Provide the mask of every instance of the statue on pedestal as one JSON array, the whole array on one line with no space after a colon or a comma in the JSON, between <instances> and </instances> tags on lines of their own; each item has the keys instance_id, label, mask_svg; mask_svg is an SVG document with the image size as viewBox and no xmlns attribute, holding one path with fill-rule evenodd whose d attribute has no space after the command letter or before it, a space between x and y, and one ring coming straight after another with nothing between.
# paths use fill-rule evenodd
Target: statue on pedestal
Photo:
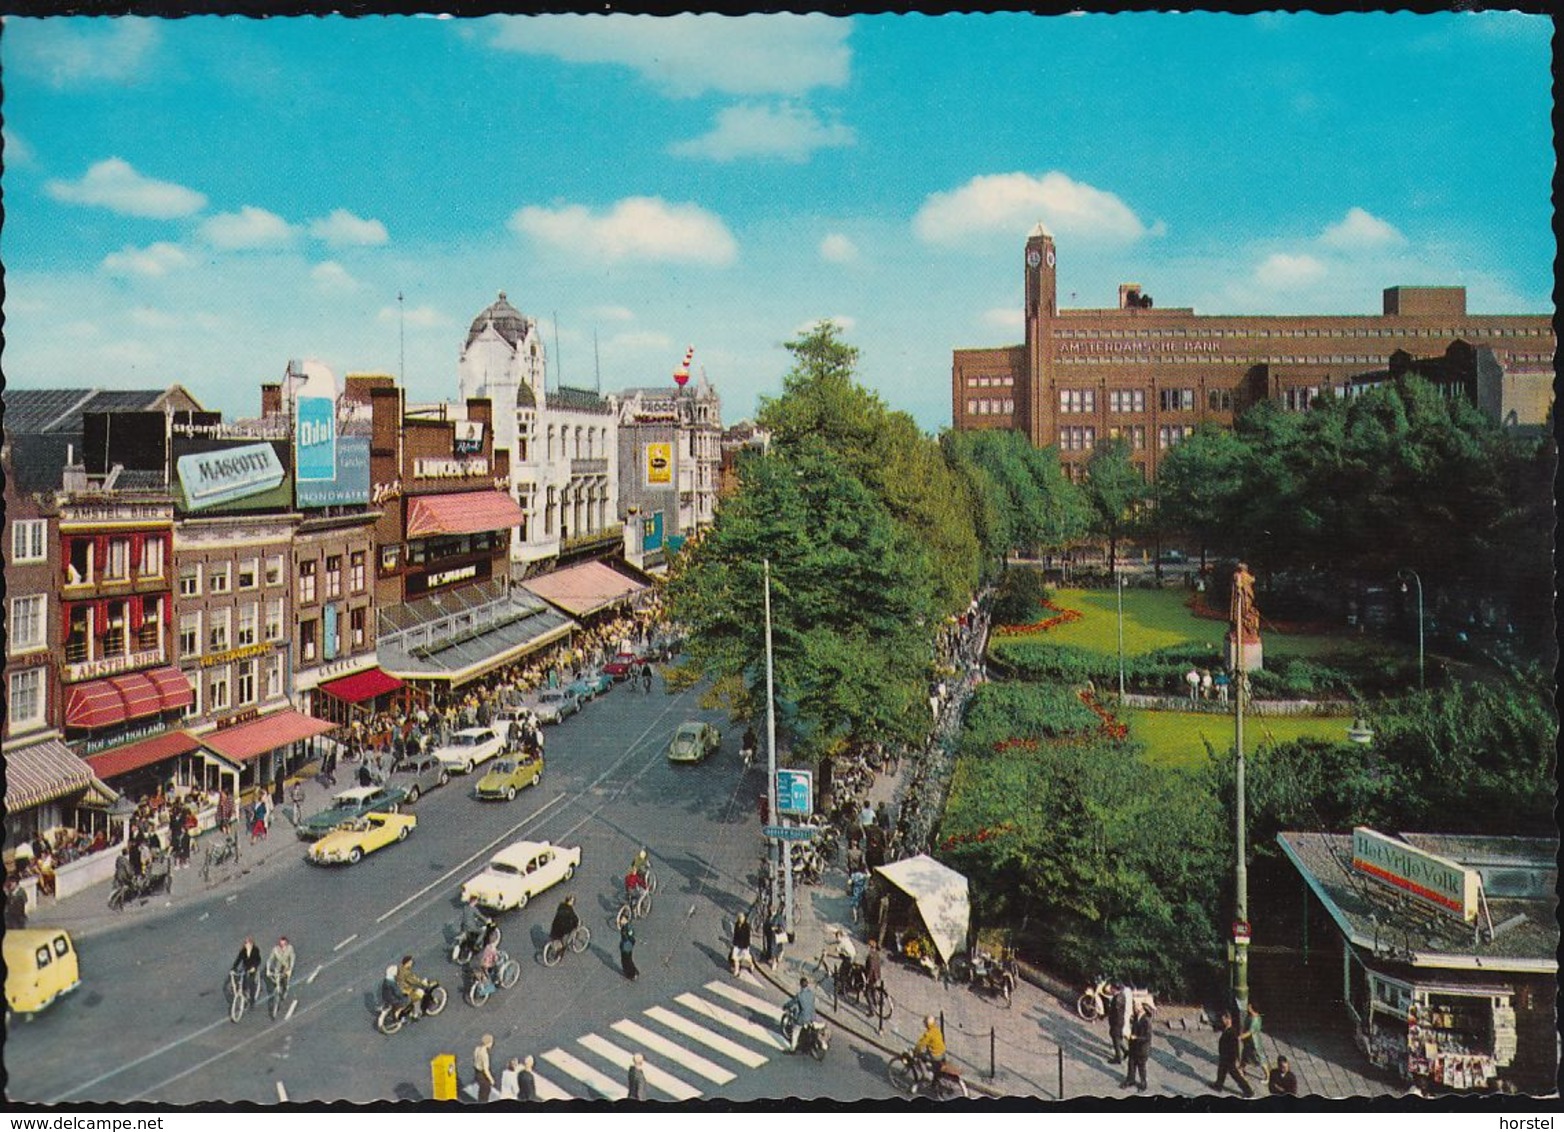
<instances>
[{"instance_id":1,"label":"statue on pedestal","mask_svg":"<svg viewBox=\"0 0 1564 1132\"><path fill-rule=\"evenodd\" d=\"M1230 629L1226 636L1229 667L1237 671L1240 666L1246 672L1263 668L1263 649L1259 626L1260 619L1254 596L1254 577L1249 571L1246 563L1240 562L1234 573L1231 589L1230 612ZM1242 642L1241 659L1238 645L1240 633Z\"/></svg>"}]
</instances>

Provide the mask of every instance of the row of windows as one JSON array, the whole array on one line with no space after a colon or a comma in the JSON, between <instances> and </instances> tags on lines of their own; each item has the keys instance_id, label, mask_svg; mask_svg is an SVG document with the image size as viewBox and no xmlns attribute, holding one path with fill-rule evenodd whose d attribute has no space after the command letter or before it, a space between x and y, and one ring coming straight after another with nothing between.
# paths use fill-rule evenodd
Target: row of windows
<instances>
[{"instance_id":1,"label":"row of windows","mask_svg":"<svg viewBox=\"0 0 1564 1132\"><path fill-rule=\"evenodd\" d=\"M1014 383L1013 375L1004 375L1002 376L968 378L967 385L970 387L1011 387Z\"/></svg>"},{"instance_id":2,"label":"row of windows","mask_svg":"<svg viewBox=\"0 0 1564 1132\"><path fill-rule=\"evenodd\" d=\"M972 415L1009 415L1014 413L1014 399L997 400L983 399L968 399L967 404L967 414Z\"/></svg>"},{"instance_id":3,"label":"row of windows","mask_svg":"<svg viewBox=\"0 0 1564 1132\"><path fill-rule=\"evenodd\" d=\"M168 536L161 534L115 537L74 537L66 540L65 578L68 585L90 584L96 581L125 581L135 577L157 579L163 578L167 552Z\"/></svg>"},{"instance_id":4,"label":"row of windows","mask_svg":"<svg viewBox=\"0 0 1564 1132\"><path fill-rule=\"evenodd\" d=\"M322 622L314 619L301 621L299 627L300 663L310 663L316 660L319 652L329 643L331 647L328 651L331 657L341 656L344 652L342 636L345 623L339 618L336 622L336 640L323 643ZM368 608L362 607L350 610L346 625L352 649L356 650L365 646L367 638L367 624Z\"/></svg>"},{"instance_id":5,"label":"row of windows","mask_svg":"<svg viewBox=\"0 0 1564 1132\"><path fill-rule=\"evenodd\" d=\"M1455 329L1376 327L1347 328L1291 327L1250 328L1197 327L1192 328L1082 329L1058 328L1052 333L1055 339L1083 339L1156 340L1198 338L1408 338L1412 337L1462 339L1542 337L1552 333L1545 327L1470 327Z\"/></svg>"},{"instance_id":6,"label":"row of windows","mask_svg":"<svg viewBox=\"0 0 1564 1132\"><path fill-rule=\"evenodd\" d=\"M1123 355L1067 355L1056 360L1062 365L1145 365L1152 362L1163 364L1196 364L1209 365L1212 360L1211 355L1174 355L1127 354ZM1289 364L1346 364L1384 368L1389 363L1385 355L1265 355L1241 359L1245 363L1270 364L1274 365ZM1551 355L1537 355L1543 360Z\"/></svg>"},{"instance_id":7,"label":"row of windows","mask_svg":"<svg viewBox=\"0 0 1564 1132\"><path fill-rule=\"evenodd\" d=\"M1167 450L1175 446L1194 432L1193 426L1160 426L1158 430L1158 447L1162 450Z\"/></svg>"},{"instance_id":8,"label":"row of windows","mask_svg":"<svg viewBox=\"0 0 1564 1132\"><path fill-rule=\"evenodd\" d=\"M1094 427L1084 426L1062 427L1059 431L1059 447L1061 451L1089 451L1094 447L1096 431Z\"/></svg>"},{"instance_id":9,"label":"row of windows","mask_svg":"<svg viewBox=\"0 0 1564 1132\"><path fill-rule=\"evenodd\" d=\"M190 719L258 703L263 699L274 699L282 696L282 660L279 655L268 658L247 659L232 665L217 666L202 673L188 673L194 694L192 702L184 712L185 718ZM264 675L265 684L264 696L259 694L258 680Z\"/></svg>"},{"instance_id":10,"label":"row of windows","mask_svg":"<svg viewBox=\"0 0 1564 1132\"><path fill-rule=\"evenodd\" d=\"M283 555L267 556L263 567L261 558L253 558L239 562L236 569L228 562L203 564L198 562L182 565L179 572L178 591L181 597L199 597L204 592L218 596L236 590L246 591L260 588L263 582L268 587L283 585Z\"/></svg>"},{"instance_id":11,"label":"row of windows","mask_svg":"<svg viewBox=\"0 0 1564 1132\"><path fill-rule=\"evenodd\" d=\"M202 624L207 629L204 651L215 653L256 644L258 631L266 642L282 641L284 633L284 602L280 598L273 601L239 606L236 628L231 637L230 631L234 626L233 609L185 612L180 615L178 630L178 655L183 659L199 656L203 650Z\"/></svg>"}]
</instances>

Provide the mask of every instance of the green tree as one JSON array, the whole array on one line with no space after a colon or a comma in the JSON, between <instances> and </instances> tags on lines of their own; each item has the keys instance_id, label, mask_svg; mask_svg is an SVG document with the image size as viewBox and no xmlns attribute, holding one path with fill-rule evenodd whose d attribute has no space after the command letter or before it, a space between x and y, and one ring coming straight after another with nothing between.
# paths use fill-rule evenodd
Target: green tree
<instances>
[{"instance_id":1,"label":"green tree","mask_svg":"<svg viewBox=\"0 0 1564 1132\"><path fill-rule=\"evenodd\" d=\"M1156 487L1157 519L1163 530L1183 530L1199 543L1202 567L1209 550L1228 555L1241 549L1232 543L1245 502L1251 449L1232 430L1203 422L1194 433L1169 451L1159 464Z\"/></svg>"},{"instance_id":2,"label":"green tree","mask_svg":"<svg viewBox=\"0 0 1564 1132\"><path fill-rule=\"evenodd\" d=\"M1085 495L1096 518L1095 529L1109 542L1109 568L1116 569L1117 542L1132 529L1141 507L1150 495L1142 472L1130 461L1128 444L1121 438L1111 438L1096 445L1088 462Z\"/></svg>"}]
</instances>

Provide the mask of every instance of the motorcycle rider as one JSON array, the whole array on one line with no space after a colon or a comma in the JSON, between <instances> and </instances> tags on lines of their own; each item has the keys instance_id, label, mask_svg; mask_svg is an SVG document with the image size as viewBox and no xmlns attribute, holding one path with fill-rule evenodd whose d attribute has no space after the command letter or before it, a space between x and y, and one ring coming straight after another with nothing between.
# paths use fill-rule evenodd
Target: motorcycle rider
<instances>
[{"instance_id":1,"label":"motorcycle rider","mask_svg":"<svg viewBox=\"0 0 1564 1132\"><path fill-rule=\"evenodd\" d=\"M557 909L550 928L550 941L564 942L577 928L580 922L574 907L574 896L567 896Z\"/></svg>"},{"instance_id":2,"label":"motorcycle rider","mask_svg":"<svg viewBox=\"0 0 1564 1132\"><path fill-rule=\"evenodd\" d=\"M394 964L387 967L381 986L381 996L383 1005L392 1008L398 1015L405 1014L411 1006L411 998L402 991L399 979L399 967Z\"/></svg>"},{"instance_id":3,"label":"motorcycle rider","mask_svg":"<svg viewBox=\"0 0 1564 1132\"><path fill-rule=\"evenodd\" d=\"M795 1012L796 1027L792 1033L790 1041L790 1052L796 1051L804 1031L815 1024L817 1015L815 993L807 977L801 977L799 990L785 1002L784 1011L790 1010Z\"/></svg>"},{"instance_id":4,"label":"motorcycle rider","mask_svg":"<svg viewBox=\"0 0 1564 1132\"><path fill-rule=\"evenodd\" d=\"M415 1019L421 1015L423 1002L426 990L433 984L413 972L414 960L411 955L404 955L396 971L395 980L398 991L409 1000L412 1015Z\"/></svg>"},{"instance_id":5,"label":"motorcycle rider","mask_svg":"<svg viewBox=\"0 0 1564 1132\"><path fill-rule=\"evenodd\" d=\"M138 877L137 869L131 858L129 848L123 849L116 859L114 867L114 885L127 893L134 892Z\"/></svg>"},{"instance_id":6,"label":"motorcycle rider","mask_svg":"<svg viewBox=\"0 0 1564 1132\"><path fill-rule=\"evenodd\" d=\"M261 952L252 937L246 937L242 946L230 970L239 975L241 991L252 1005L257 1001L259 993L259 980L262 961Z\"/></svg>"},{"instance_id":7,"label":"motorcycle rider","mask_svg":"<svg viewBox=\"0 0 1564 1132\"><path fill-rule=\"evenodd\" d=\"M498 930L492 923L483 933L481 946L476 951L468 966L468 976L471 984L492 983L494 971L498 963Z\"/></svg>"},{"instance_id":8,"label":"motorcycle rider","mask_svg":"<svg viewBox=\"0 0 1564 1132\"><path fill-rule=\"evenodd\" d=\"M923 1060L930 1068L930 1080L936 1079L943 1068L946 1056L945 1042L936 1017L931 1015L924 1018L925 1029L912 1050L913 1058Z\"/></svg>"},{"instance_id":9,"label":"motorcycle rider","mask_svg":"<svg viewBox=\"0 0 1564 1132\"><path fill-rule=\"evenodd\" d=\"M481 947L484 938L493 921L482 912L477 893L471 893L462 907L459 939L463 949L470 952L475 952Z\"/></svg>"}]
</instances>

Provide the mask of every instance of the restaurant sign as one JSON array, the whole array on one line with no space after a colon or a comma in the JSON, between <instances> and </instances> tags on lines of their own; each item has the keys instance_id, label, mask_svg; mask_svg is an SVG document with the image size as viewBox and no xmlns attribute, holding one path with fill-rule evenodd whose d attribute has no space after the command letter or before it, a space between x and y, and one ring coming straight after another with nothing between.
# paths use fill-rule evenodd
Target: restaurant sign
<instances>
[{"instance_id":1,"label":"restaurant sign","mask_svg":"<svg viewBox=\"0 0 1564 1132\"><path fill-rule=\"evenodd\" d=\"M1459 917L1467 923L1475 922L1478 912L1480 878L1477 872L1449 859L1432 854L1364 827L1355 827L1352 836L1352 869L1422 904Z\"/></svg>"},{"instance_id":2,"label":"restaurant sign","mask_svg":"<svg viewBox=\"0 0 1564 1132\"><path fill-rule=\"evenodd\" d=\"M144 668L157 664L161 659L158 650L153 649L62 666L62 678L66 683L110 676L136 669Z\"/></svg>"},{"instance_id":3,"label":"restaurant sign","mask_svg":"<svg viewBox=\"0 0 1564 1132\"><path fill-rule=\"evenodd\" d=\"M486 476L490 475L488 459L480 457L460 459L432 458L422 457L414 460L414 478L458 478Z\"/></svg>"},{"instance_id":4,"label":"restaurant sign","mask_svg":"<svg viewBox=\"0 0 1564 1132\"><path fill-rule=\"evenodd\" d=\"M269 654L274 646L273 641L242 646L221 652L201 656L200 663L202 667L206 667Z\"/></svg>"}]
</instances>

